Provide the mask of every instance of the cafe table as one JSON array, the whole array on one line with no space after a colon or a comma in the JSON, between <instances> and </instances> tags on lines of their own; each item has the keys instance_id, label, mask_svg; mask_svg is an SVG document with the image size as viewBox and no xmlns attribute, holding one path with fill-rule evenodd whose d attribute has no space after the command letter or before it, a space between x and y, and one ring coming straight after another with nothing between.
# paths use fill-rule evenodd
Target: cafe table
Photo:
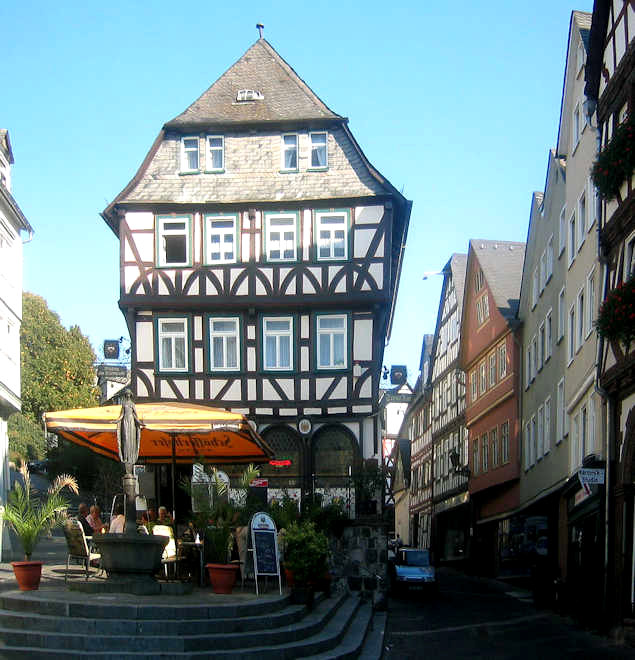
<instances>
[{"instance_id":1,"label":"cafe table","mask_svg":"<svg viewBox=\"0 0 635 660\"><path fill-rule=\"evenodd\" d=\"M188 541L179 539L178 543L181 548L193 548L198 551L199 557L199 583L202 588L204 585L204 541L195 542L197 541Z\"/></svg>"}]
</instances>

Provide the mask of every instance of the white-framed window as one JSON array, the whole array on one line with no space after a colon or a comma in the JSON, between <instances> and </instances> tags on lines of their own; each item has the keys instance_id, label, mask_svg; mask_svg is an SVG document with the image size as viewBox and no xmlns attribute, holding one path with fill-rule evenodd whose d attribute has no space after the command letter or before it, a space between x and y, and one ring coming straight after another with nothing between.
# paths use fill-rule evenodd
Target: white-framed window
<instances>
[{"instance_id":1,"label":"white-framed window","mask_svg":"<svg viewBox=\"0 0 635 660\"><path fill-rule=\"evenodd\" d=\"M531 459L531 420L528 420L525 425L524 432L524 467L525 471L529 470L531 466L530 457Z\"/></svg>"},{"instance_id":2,"label":"white-framed window","mask_svg":"<svg viewBox=\"0 0 635 660\"><path fill-rule=\"evenodd\" d=\"M532 380L534 380L537 374L538 370L538 338L535 334L532 340L532 355L533 359L532 366Z\"/></svg>"},{"instance_id":3,"label":"white-framed window","mask_svg":"<svg viewBox=\"0 0 635 660\"><path fill-rule=\"evenodd\" d=\"M531 365L532 361L531 350L531 343L530 341L526 349L525 362L525 386L526 390L530 385L531 381Z\"/></svg>"},{"instance_id":4,"label":"white-framed window","mask_svg":"<svg viewBox=\"0 0 635 660\"><path fill-rule=\"evenodd\" d=\"M538 299L539 291L539 270L537 266L533 271L532 280L532 300L531 309L535 308Z\"/></svg>"},{"instance_id":5,"label":"white-framed window","mask_svg":"<svg viewBox=\"0 0 635 660\"><path fill-rule=\"evenodd\" d=\"M281 138L281 171L298 171L298 134L283 134Z\"/></svg>"},{"instance_id":6,"label":"white-framed window","mask_svg":"<svg viewBox=\"0 0 635 660\"><path fill-rule=\"evenodd\" d=\"M205 264L235 263L237 259L238 219L238 215L233 214L229 215L205 215Z\"/></svg>"},{"instance_id":7,"label":"white-framed window","mask_svg":"<svg viewBox=\"0 0 635 660\"><path fill-rule=\"evenodd\" d=\"M181 173L198 172L199 170L199 140L198 136L183 136L181 139Z\"/></svg>"},{"instance_id":8,"label":"white-framed window","mask_svg":"<svg viewBox=\"0 0 635 660\"><path fill-rule=\"evenodd\" d=\"M546 279L545 284L549 282L553 274L554 256L554 238L552 233L548 240L546 251Z\"/></svg>"},{"instance_id":9,"label":"white-framed window","mask_svg":"<svg viewBox=\"0 0 635 660\"><path fill-rule=\"evenodd\" d=\"M484 284L484 275L482 269L479 268L475 274L475 293L478 293L482 288Z\"/></svg>"},{"instance_id":10,"label":"white-framed window","mask_svg":"<svg viewBox=\"0 0 635 660\"><path fill-rule=\"evenodd\" d=\"M349 215L347 211L317 211L315 214L315 229L317 261L338 260L346 260L348 257L348 233Z\"/></svg>"},{"instance_id":11,"label":"white-framed window","mask_svg":"<svg viewBox=\"0 0 635 660\"><path fill-rule=\"evenodd\" d=\"M509 427L509 423L510 422L506 421L500 425L501 433L501 465L509 462L510 458Z\"/></svg>"},{"instance_id":12,"label":"white-framed window","mask_svg":"<svg viewBox=\"0 0 635 660\"><path fill-rule=\"evenodd\" d=\"M572 214L569 220L568 262L569 268L573 262L575 258L576 252L576 242L577 238L576 231L576 219L575 214Z\"/></svg>"},{"instance_id":13,"label":"white-framed window","mask_svg":"<svg viewBox=\"0 0 635 660\"><path fill-rule=\"evenodd\" d=\"M483 320L482 299L480 297L476 302L476 308L477 322L479 326L483 324Z\"/></svg>"},{"instance_id":14,"label":"white-framed window","mask_svg":"<svg viewBox=\"0 0 635 660\"><path fill-rule=\"evenodd\" d=\"M541 295L544 290L546 284L547 276L547 267L546 263L547 259L546 252L546 247L541 255L540 262L540 291Z\"/></svg>"},{"instance_id":15,"label":"white-framed window","mask_svg":"<svg viewBox=\"0 0 635 660\"><path fill-rule=\"evenodd\" d=\"M327 132L311 132L309 135L311 146L311 169L326 169L328 166L328 136Z\"/></svg>"},{"instance_id":16,"label":"white-framed window","mask_svg":"<svg viewBox=\"0 0 635 660\"><path fill-rule=\"evenodd\" d=\"M551 398L550 396L545 400L544 407L544 454L549 453L551 446Z\"/></svg>"},{"instance_id":17,"label":"white-framed window","mask_svg":"<svg viewBox=\"0 0 635 660\"><path fill-rule=\"evenodd\" d=\"M506 347L506 343L504 342L498 346L498 352L499 379L503 379L507 374L507 364Z\"/></svg>"},{"instance_id":18,"label":"white-framed window","mask_svg":"<svg viewBox=\"0 0 635 660\"><path fill-rule=\"evenodd\" d=\"M159 372L187 372L189 368L189 347L188 343L189 329L189 317L160 317L156 319L158 358Z\"/></svg>"},{"instance_id":19,"label":"white-framed window","mask_svg":"<svg viewBox=\"0 0 635 660\"><path fill-rule=\"evenodd\" d=\"M570 440L570 450L572 458L572 466L577 467L581 463L580 458L579 432L580 426L580 416L578 412L575 416L574 414Z\"/></svg>"},{"instance_id":20,"label":"white-framed window","mask_svg":"<svg viewBox=\"0 0 635 660\"><path fill-rule=\"evenodd\" d=\"M568 331L567 354L568 364L572 363L576 350L576 307L574 303L569 309L568 318Z\"/></svg>"},{"instance_id":21,"label":"white-framed window","mask_svg":"<svg viewBox=\"0 0 635 660\"><path fill-rule=\"evenodd\" d=\"M559 234L558 253L558 257L561 256L566 246L567 229L566 216L566 206L564 206L561 211L559 219Z\"/></svg>"},{"instance_id":22,"label":"white-framed window","mask_svg":"<svg viewBox=\"0 0 635 660\"><path fill-rule=\"evenodd\" d=\"M630 278L635 276L635 234L633 232L625 242L624 266L623 281L627 282Z\"/></svg>"},{"instance_id":23,"label":"white-framed window","mask_svg":"<svg viewBox=\"0 0 635 660\"><path fill-rule=\"evenodd\" d=\"M545 320L545 362L550 359L552 354L553 338L552 315L552 309L548 309Z\"/></svg>"},{"instance_id":24,"label":"white-framed window","mask_svg":"<svg viewBox=\"0 0 635 660\"><path fill-rule=\"evenodd\" d=\"M582 406L580 413L579 442L580 452L579 459L581 464L588 451L588 411L587 404Z\"/></svg>"},{"instance_id":25,"label":"white-framed window","mask_svg":"<svg viewBox=\"0 0 635 660\"><path fill-rule=\"evenodd\" d=\"M223 171L225 166L224 155L224 136L220 135L207 135L207 142L206 165L206 171L213 172L218 172Z\"/></svg>"},{"instance_id":26,"label":"white-framed window","mask_svg":"<svg viewBox=\"0 0 635 660\"><path fill-rule=\"evenodd\" d=\"M576 352L580 350L584 342L585 336L585 324L586 320L585 309L585 298L584 285L579 291L577 298L577 324L576 347Z\"/></svg>"},{"instance_id":27,"label":"white-framed window","mask_svg":"<svg viewBox=\"0 0 635 660\"><path fill-rule=\"evenodd\" d=\"M565 291L564 287L559 291L558 302L558 332L557 341L558 343L564 338L566 330L566 310Z\"/></svg>"},{"instance_id":28,"label":"white-framed window","mask_svg":"<svg viewBox=\"0 0 635 660\"><path fill-rule=\"evenodd\" d=\"M491 464L492 468L497 467L499 459L498 435L498 431L496 427L490 431L491 457Z\"/></svg>"},{"instance_id":29,"label":"white-framed window","mask_svg":"<svg viewBox=\"0 0 635 660\"><path fill-rule=\"evenodd\" d=\"M291 371L293 368L293 317L290 316L286 317L263 317L262 322L263 344L263 366L265 370L270 370Z\"/></svg>"},{"instance_id":30,"label":"white-framed window","mask_svg":"<svg viewBox=\"0 0 635 660\"><path fill-rule=\"evenodd\" d=\"M537 416L537 443L536 460L540 460L544 453L544 405L540 405L538 409Z\"/></svg>"},{"instance_id":31,"label":"white-framed window","mask_svg":"<svg viewBox=\"0 0 635 660\"><path fill-rule=\"evenodd\" d=\"M546 341L545 322L542 322L539 327L538 340L538 371L542 370L544 364L546 352Z\"/></svg>"},{"instance_id":32,"label":"white-framed window","mask_svg":"<svg viewBox=\"0 0 635 660\"><path fill-rule=\"evenodd\" d=\"M488 443L488 435L487 433L482 436L482 471L487 472L489 467L488 463L489 459Z\"/></svg>"},{"instance_id":33,"label":"white-framed window","mask_svg":"<svg viewBox=\"0 0 635 660\"><path fill-rule=\"evenodd\" d=\"M472 403L476 401L478 396L478 390L477 373L475 369L470 375L471 387L471 401Z\"/></svg>"},{"instance_id":34,"label":"white-framed window","mask_svg":"<svg viewBox=\"0 0 635 660\"><path fill-rule=\"evenodd\" d=\"M496 360L496 351L489 356L489 384L490 388L495 386L496 382L497 369Z\"/></svg>"},{"instance_id":35,"label":"white-framed window","mask_svg":"<svg viewBox=\"0 0 635 660\"><path fill-rule=\"evenodd\" d=\"M590 231L596 219L597 209L597 203L598 199L597 194L597 190L594 185L592 180L589 176L587 183L588 197L588 231Z\"/></svg>"},{"instance_id":36,"label":"white-framed window","mask_svg":"<svg viewBox=\"0 0 635 660\"><path fill-rule=\"evenodd\" d=\"M577 103L573 111L572 120L572 139L571 152L575 151L576 146L577 147L581 133L582 127L582 121L583 121L581 113L580 105Z\"/></svg>"},{"instance_id":37,"label":"white-framed window","mask_svg":"<svg viewBox=\"0 0 635 660\"><path fill-rule=\"evenodd\" d=\"M236 371L240 370L240 321L238 317L209 317L210 367L212 371Z\"/></svg>"},{"instance_id":38,"label":"white-framed window","mask_svg":"<svg viewBox=\"0 0 635 660\"><path fill-rule=\"evenodd\" d=\"M479 438L475 437L473 441L473 460L472 471L474 475L479 474Z\"/></svg>"},{"instance_id":39,"label":"white-framed window","mask_svg":"<svg viewBox=\"0 0 635 660\"><path fill-rule=\"evenodd\" d=\"M530 465L534 465L536 463L537 451L537 424L536 415L534 414L531 418L531 428L530 451Z\"/></svg>"},{"instance_id":40,"label":"white-framed window","mask_svg":"<svg viewBox=\"0 0 635 660\"><path fill-rule=\"evenodd\" d=\"M156 216L156 226L157 264L161 267L186 266L191 263L191 216L187 215L175 216Z\"/></svg>"},{"instance_id":41,"label":"white-framed window","mask_svg":"<svg viewBox=\"0 0 635 660\"><path fill-rule=\"evenodd\" d=\"M578 233L577 250L579 251L585 240L587 224L587 213L586 194L584 191L578 199L578 216L577 220L578 224Z\"/></svg>"},{"instance_id":42,"label":"white-framed window","mask_svg":"<svg viewBox=\"0 0 635 660\"><path fill-rule=\"evenodd\" d=\"M556 422L556 444L559 444L565 436L565 403L564 399L565 395L565 386L564 377L558 382L557 389L557 408L556 413L557 417Z\"/></svg>"},{"instance_id":43,"label":"white-framed window","mask_svg":"<svg viewBox=\"0 0 635 660\"><path fill-rule=\"evenodd\" d=\"M587 312L586 317L586 337L589 337L593 329L593 325L595 317L596 300L595 283L595 268L593 268L587 277L587 295L586 308Z\"/></svg>"},{"instance_id":44,"label":"white-framed window","mask_svg":"<svg viewBox=\"0 0 635 660\"><path fill-rule=\"evenodd\" d=\"M343 314L338 315L319 315L316 320L317 332L317 367L320 369L345 369L347 365L347 316Z\"/></svg>"},{"instance_id":45,"label":"white-framed window","mask_svg":"<svg viewBox=\"0 0 635 660\"><path fill-rule=\"evenodd\" d=\"M266 260L272 262L297 261L298 214L294 212L282 213L265 213L265 248Z\"/></svg>"},{"instance_id":46,"label":"white-framed window","mask_svg":"<svg viewBox=\"0 0 635 660\"><path fill-rule=\"evenodd\" d=\"M480 392L480 395L482 395L486 392L487 386L487 369L485 361L482 361L479 366L479 374L480 384L479 388Z\"/></svg>"},{"instance_id":47,"label":"white-framed window","mask_svg":"<svg viewBox=\"0 0 635 660\"><path fill-rule=\"evenodd\" d=\"M483 319L485 323L488 320L490 315L489 310L489 299L487 291L482 297Z\"/></svg>"}]
</instances>

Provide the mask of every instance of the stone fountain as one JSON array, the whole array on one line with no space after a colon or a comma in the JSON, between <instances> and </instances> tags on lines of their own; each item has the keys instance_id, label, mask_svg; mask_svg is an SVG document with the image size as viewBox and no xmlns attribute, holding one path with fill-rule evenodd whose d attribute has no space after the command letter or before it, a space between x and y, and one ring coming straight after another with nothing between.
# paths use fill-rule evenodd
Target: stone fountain
<instances>
[{"instance_id":1,"label":"stone fountain","mask_svg":"<svg viewBox=\"0 0 635 660\"><path fill-rule=\"evenodd\" d=\"M74 588L83 591L148 595L175 589L166 589L166 585L158 582L154 576L161 570L161 561L163 550L169 541L168 537L137 533L136 512L136 496L135 491L136 479L133 473L133 467L138 458L139 451L141 427L130 392L125 390L121 415L117 424L117 433L119 456L125 467L125 474L123 478L123 488L126 499L124 532L120 534L102 534L93 536L93 542L101 555L101 566L108 574L106 581L75 583Z\"/></svg>"}]
</instances>

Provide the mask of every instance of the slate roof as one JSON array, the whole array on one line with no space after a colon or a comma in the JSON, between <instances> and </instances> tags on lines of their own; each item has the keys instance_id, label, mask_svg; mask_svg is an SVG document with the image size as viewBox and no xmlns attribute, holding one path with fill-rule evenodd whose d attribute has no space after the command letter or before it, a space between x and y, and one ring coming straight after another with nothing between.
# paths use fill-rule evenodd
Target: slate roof
<instances>
[{"instance_id":1,"label":"slate roof","mask_svg":"<svg viewBox=\"0 0 635 660\"><path fill-rule=\"evenodd\" d=\"M505 319L510 320L516 316L519 304L525 249L526 243L473 239L470 242L470 248L478 260L497 307Z\"/></svg>"},{"instance_id":2,"label":"slate roof","mask_svg":"<svg viewBox=\"0 0 635 660\"><path fill-rule=\"evenodd\" d=\"M463 298L467 264L467 254L454 253L451 257L448 266L450 267L456 292L458 309L462 311L463 305Z\"/></svg>"},{"instance_id":3,"label":"slate roof","mask_svg":"<svg viewBox=\"0 0 635 660\"><path fill-rule=\"evenodd\" d=\"M197 126L228 125L275 122L296 122L304 120L332 120L341 121L346 119L330 110L265 39L259 39L208 89L182 113L165 125L169 129L186 129ZM265 99L252 101L237 101L237 92L243 89L250 89L261 93Z\"/></svg>"}]
</instances>

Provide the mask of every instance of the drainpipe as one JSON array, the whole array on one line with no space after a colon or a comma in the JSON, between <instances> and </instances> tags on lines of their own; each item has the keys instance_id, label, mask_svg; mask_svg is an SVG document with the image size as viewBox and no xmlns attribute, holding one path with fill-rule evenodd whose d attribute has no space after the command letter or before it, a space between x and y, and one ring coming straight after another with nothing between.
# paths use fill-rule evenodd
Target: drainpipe
<instances>
[{"instance_id":1,"label":"drainpipe","mask_svg":"<svg viewBox=\"0 0 635 660\"><path fill-rule=\"evenodd\" d=\"M603 337L599 335L597 344L596 361L596 369L594 390L602 399L606 406L606 414L604 422L605 429L605 487L604 510L604 555L603 578L603 610L606 614L609 601L609 556L610 534L609 516L610 512L610 466L613 435L614 402L611 396L600 384L601 377L605 342ZM602 246L601 234L603 226L602 203L595 187L595 205L597 248L597 257L601 270L601 301L605 300L609 286L609 271L608 260ZM584 107L590 127L595 131L596 141L595 158L600 154L602 143L602 132L596 112L597 106L597 99L586 97ZM592 119L594 114L596 115L596 124L593 128Z\"/></svg>"}]
</instances>

